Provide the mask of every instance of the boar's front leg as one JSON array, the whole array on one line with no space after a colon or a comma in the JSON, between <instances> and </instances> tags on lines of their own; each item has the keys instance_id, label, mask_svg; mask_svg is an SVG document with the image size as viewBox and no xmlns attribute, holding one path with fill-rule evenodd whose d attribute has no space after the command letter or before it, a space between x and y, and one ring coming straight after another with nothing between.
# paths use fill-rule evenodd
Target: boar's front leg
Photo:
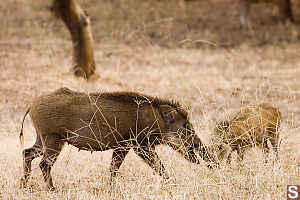
<instances>
[{"instance_id":1,"label":"boar's front leg","mask_svg":"<svg viewBox=\"0 0 300 200\"><path fill-rule=\"evenodd\" d=\"M118 171L121 165L130 149L131 148L124 147L123 149L122 147L120 148L114 149L112 157L112 159L110 167L110 175L111 173L110 177L111 181L116 175L116 174Z\"/></svg>"},{"instance_id":2,"label":"boar's front leg","mask_svg":"<svg viewBox=\"0 0 300 200\"><path fill-rule=\"evenodd\" d=\"M169 177L165 170L165 169L162 163L157 154L154 150L153 148L145 147L136 147L138 148L134 148L135 153L140 156L143 160L161 176L165 179L168 179Z\"/></svg>"}]
</instances>

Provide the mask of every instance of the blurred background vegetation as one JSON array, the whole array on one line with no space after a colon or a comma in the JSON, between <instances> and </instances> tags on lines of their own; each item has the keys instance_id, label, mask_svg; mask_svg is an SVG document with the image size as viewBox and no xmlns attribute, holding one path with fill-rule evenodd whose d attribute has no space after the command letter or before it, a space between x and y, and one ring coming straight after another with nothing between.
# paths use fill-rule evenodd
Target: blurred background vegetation
<instances>
[{"instance_id":1,"label":"blurred background vegetation","mask_svg":"<svg viewBox=\"0 0 300 200\"><path fill-rule=\"evenodd\" d=\"M157 45L161 47L203 47L212 46L201 42L192 42L198 40L205 40L214 43L220 47L232 47L240 45L261 46L259 45L270 44L283 45L300 41L300 0L292 0L292 6L295 22L294 24L289 23L285 24L279 23L276 0L255 0L251 8L252 28L249 30L242 30L239 23L240 13L240 1L236 0L196 0L190 1L174 0L80 0L78 2L91 18L91 23L94 36L95 44L105 43L109 42L111 44L117 43L133 45ZM41 35L41 31L45 34L52 34L68 38L70 37L68 32L62 21L54 17L50 10L51 8L51 1L17 0L2 0L0 3L0 16L2 25L0 32L0 37L10 37L19 34L23 36ZM192 41L185 41L189 39Z\"/></svg>"}]
</instances>

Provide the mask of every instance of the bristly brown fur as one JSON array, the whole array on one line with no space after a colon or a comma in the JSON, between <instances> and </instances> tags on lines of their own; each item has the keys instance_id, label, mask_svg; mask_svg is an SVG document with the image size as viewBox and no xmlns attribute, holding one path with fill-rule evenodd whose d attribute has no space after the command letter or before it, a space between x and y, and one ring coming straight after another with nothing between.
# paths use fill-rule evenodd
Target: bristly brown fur
<instances>
[{"instance_id":1,"label":"bristly brown fur","mask_svg":"<svg viewBox=\"0 0 300 200\"><path fill-rule=\"evenodd\" d=\"M114 92L112 93L91 93L89 94L93 96L97 96L101 95L102 97L109 98L109 99L122 102L135 103L139 102L144 103L150 103L155 107L157 107L163 105L168 105L177 110L180 110L180 104L176 101L172 101L166 100L151 96L145 95L135 92Z\"/></svg>"},{"instance_id":2,"label":"bristly brown fur","mask_svg":"<svg viewBox=\"0 0 300 200\"><path fill-rule=\"evenodd\" d=\"M58 94L69 95L88 95L95 98L94 99L96 102L96 99L100 97L105 98L116 101L130 103L149 103L153 106L158 108L159 106L164 105L168 105L170 106L179 112L182 116L186 117L187 113L183 110L178 102L174 100L171 101L147 95L141 94L137 92L116 92L96 93L89 93L73 91L65 87L64 87L55 91L54 93Z\"/></svg>"}]
</instances>

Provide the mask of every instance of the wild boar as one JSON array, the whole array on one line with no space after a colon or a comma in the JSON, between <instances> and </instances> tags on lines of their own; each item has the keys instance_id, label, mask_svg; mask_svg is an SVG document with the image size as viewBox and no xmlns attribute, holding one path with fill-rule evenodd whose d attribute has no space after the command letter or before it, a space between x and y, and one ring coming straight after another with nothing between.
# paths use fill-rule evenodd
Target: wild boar
<instances>
[{"instance_id":1,"label":"wild boar","mask_svg":"<svg viewBox=\"0 0 300 200\"><path fill-rule=\"evenodd\" d=\"M260 146L267 155L269 152L269 148L267 142L269 140L273 147L276 157L278 156L279 134L279 130L281 122L281 114L279 110L273 107L268 103L264 103L259 105L250 105L243 108L233 117L228 120L219 122L216 126L214 131L213 140L214 145L215 149L215 160L221 161L226 158L229 163L230 161L232 151L237 151L239 160L243 159L245 149L249 147Z\"/></svg>"},{"instance_id":2,"label":"wild boar","mask_svg":"<svg viewBox=\"0 0 300 200\"><path fill-rule=\"evenodd\" d=\"M185 158L194 163L200 163L194 150L200 151L200 157L209 162L211 158L205 147L197 136L192 125L189 121L187 112L177 103L133 92L93 93L88 94L86 93L73 91L67 88L61 88L54 92L37 98L30 105L23 119L20 137L21 143L23 143L23 124L28 112L37 134L36 143L30 148L24 150L23 153L24 165L23 163L24 175L22 179L22 186L25 187L31 170L31 162L35 157L43 156L40 165L44 179L49 189L53 189L53 183L50 171L65 143L70 144L80 149L90 151L102 151L113 149L113 153L110 167L111 179L115 176L126 155L131 148L151 167L161 176L168 179L168 176L163 165L155 151L155 146L161 144L165 144L180 152Z\"/></svg>"}]
</instances>

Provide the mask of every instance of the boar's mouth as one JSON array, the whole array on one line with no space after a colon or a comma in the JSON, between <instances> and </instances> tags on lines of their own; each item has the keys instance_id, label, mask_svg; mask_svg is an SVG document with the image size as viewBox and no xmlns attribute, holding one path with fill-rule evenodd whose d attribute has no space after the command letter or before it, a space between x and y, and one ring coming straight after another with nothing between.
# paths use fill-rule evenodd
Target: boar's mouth
<instances>
[{"instance_id":1,"label":"boar's mouth","mask_svg":"<svg viewBox=\"0 0 300 200\"><path fill-rule=\"evenodd\" d=\"M178 152L187 160L193 163L199 164L200 162L194 150L195 149L191 147L187 148L183 147L179 148L178 146L174 145L170 145L174 150Z\"/></svg>"},{"instance_id":2,"label":"boar's mouth","mask_svg":"<svg viewBox=\"0 0 300 200\"><path fill-rule=\"evenodd\" d=\"M194 151L194 150L193 146L184 141L179 139L180 138L172 137L168 137L167 145L168 144L173 149L181 154L184 158L193 163L195 163L199 164L200 162L197 157Z\"/></svg>"},{"instance_id":3,"label":"boar's mouth","mask_svg":"<svg viewBox=\"0 0 300 200\"><path fill-rule=\"evenodd\" d=\"M215 160L208 147L206 146L200 146L194 149L198 152L198 153L201 158L202 159L208 163L207 166L207 167L211 169L216 167L213 165L218 165L218 163L215 163Z\"/></svg>"},{"instance_id":4,"label":"boar's mouth","mask_svg":"<svg viewBox=\"0 0 300 200\"><path fill-rule=\"evenodd\" d=\"M178 151L184 158L193 163L198 164L200 163L200 159L199 161L198 157L195 152L205 161L208 163L207 166L209 169L215 168L212 164L213 158L206 147L201 145L197 147L196 147L193 145L189 145L189 144L182 141L180 146L177 142L174 142L174 137L172 142L169 141L168 144L170 146L176 151Z\"/></svg>"},{"instance_id":5,"label":"boar's mouth","mask_svg":"<svg viewBox=\"0 0 300 200\"><path fill-rule=\"evenodd\" d=\"M190 147L187 152L186 156L185 156L187 160L188 160L193 163L199 164L200 162L195 153L194 149L191 147Z\"/></svg>"}]
</instances>

